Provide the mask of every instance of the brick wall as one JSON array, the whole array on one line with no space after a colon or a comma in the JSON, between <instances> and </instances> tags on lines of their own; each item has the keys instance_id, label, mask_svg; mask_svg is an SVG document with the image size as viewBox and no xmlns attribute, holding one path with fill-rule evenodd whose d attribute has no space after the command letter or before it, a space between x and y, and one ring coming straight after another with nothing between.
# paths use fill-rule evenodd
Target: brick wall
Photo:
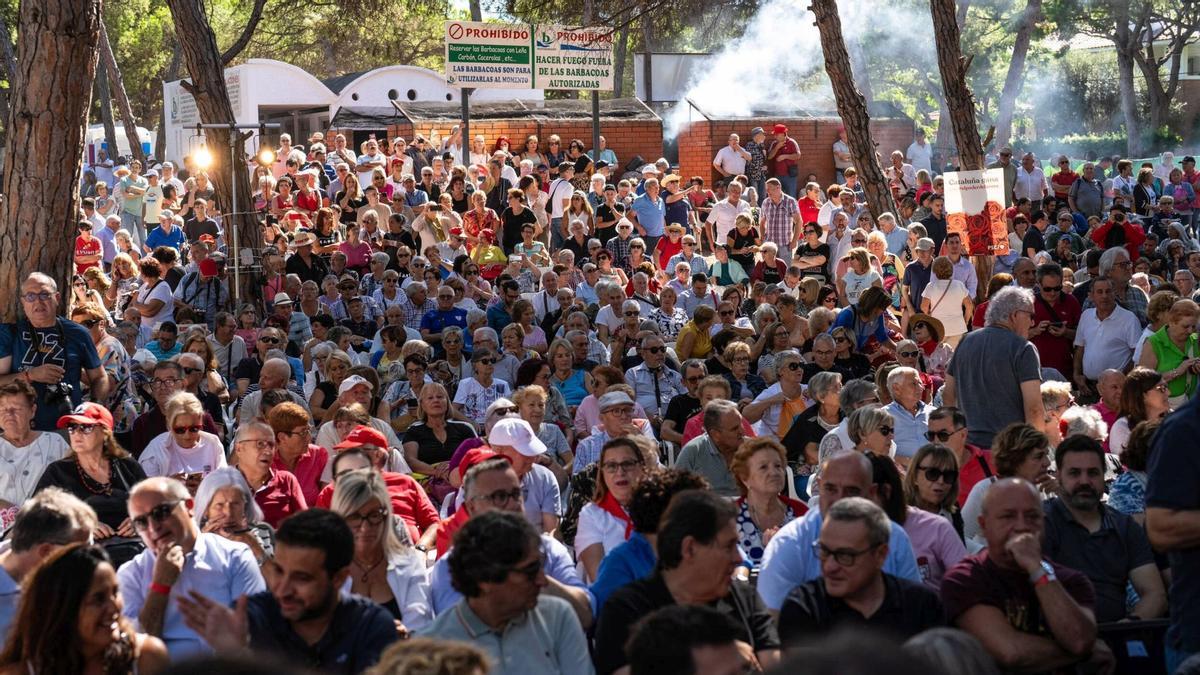
<instances>
[{"instance_id":1,"label":"brick wall","mask_svg":"<svg viewBox=\"0 0 1200 675\"><path fill-rule=\"evenodd\" d=\"M801 151L800 172L801 181L807 173L816 173L818 182L824 186L834 181L835 173L832 145L837 139L837 130L841 123L839 118L805 118L801 119L771 119L703 120L691 122L685 126L679 137L679 161L682 174L686 176L699 175L710 181L719 177L711 165L716 152L725 145L730 133L739 133L744 144L749 138L749 130L760 125L769 133L774 124L781 122L788 126L790 136L795 139ZM914 138L912 121L903 119L879 119L871 122L872 135L884 160L896 149L905 150Z\"/></svg>"}]
</instances>

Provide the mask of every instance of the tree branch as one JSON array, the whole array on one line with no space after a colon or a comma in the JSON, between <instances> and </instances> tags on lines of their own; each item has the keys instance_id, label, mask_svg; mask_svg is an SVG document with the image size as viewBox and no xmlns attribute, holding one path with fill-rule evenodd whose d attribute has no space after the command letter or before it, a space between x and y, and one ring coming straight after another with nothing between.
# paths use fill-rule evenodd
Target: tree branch
<instances>
[{"instance_id":1,"label":"tree branch","mask_svg":"<svg viewBox=\"0 0 1200 675\"><path fill-rule=\"evenodd\" d=\"M267 0L255 0L251 13L247 23L238 39L222 54L220 58L222 66L226 66L243 51L250 41L263 15L263 10Z\"/></svg>"}]
</instances>

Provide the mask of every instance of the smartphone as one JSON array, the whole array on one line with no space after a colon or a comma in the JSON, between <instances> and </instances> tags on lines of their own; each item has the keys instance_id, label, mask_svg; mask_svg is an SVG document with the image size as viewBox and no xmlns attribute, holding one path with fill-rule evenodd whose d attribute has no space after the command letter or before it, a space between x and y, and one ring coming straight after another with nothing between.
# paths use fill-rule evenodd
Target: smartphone
<instances>
[{"instance_id":1,"label":"smartphone","mask_svg":"<svg viewBox=\"0 0 1200 675\"><path fill-rule=\"evenodd\" d=\"M418 399L414 398L408 398L406 401L407 406L410 408L416 408L418 405Z\"/></svg>"},{"instance_id":2,"label":"smartphone","mask_svg":"<svg viewBox=\"0 0 1200 675\"><path fill-rule=\"evenodd\" d=\"M1061 321L1057 321L1050 324L1052 327L1061 328L1065 326L1065 322Z\"/></svg>"}]
</instances>

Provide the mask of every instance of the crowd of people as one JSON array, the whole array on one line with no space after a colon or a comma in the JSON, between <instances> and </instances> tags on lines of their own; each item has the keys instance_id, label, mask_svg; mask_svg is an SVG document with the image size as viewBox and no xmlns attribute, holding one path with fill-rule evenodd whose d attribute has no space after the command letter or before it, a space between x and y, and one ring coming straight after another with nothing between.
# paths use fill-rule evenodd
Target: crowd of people
<instances>
[{"instance_id":1,"label":"crowd of people","mask_svg":"<svg viewBox=\"0 0 1200 675\"><path fill-rule=\"evenodd\" d=\"M929 673L1112 672L1132 656L1113 646L1131 629L1144 630L1141 672L1196 672L1200 639L1200 467L1192 450L1200 429L1196 222L1200 176L1191 157L1132 173L1128 160L1072 167L1066 158L1048 179L1034 156L999 148L994 167L1004 171L1011 253L973 258L947 224L942 179L932 170L922 136L885 169L900 212L872 214L840 137L835 185L795 179L805 160L782 124L753 130L745 148L735 134L714 161L720 180L681 177L665 158L623 176L613 151L559 138L472 139L466 167L457 131L435 149L425 138L369 140L352 150L343 135L315 135L305 148L284 135L273 163L252 168L262 235L250 284L235 289L225 267L230 245L212 185L197 167L115 161L88 171L71 280L33 272L20 285L21 321L0 329L0 519L9 534L0 555L0 672L160 673L193 659L335 673L742 673L817 664L847 630Z\"/></svg>"}]
</instances>

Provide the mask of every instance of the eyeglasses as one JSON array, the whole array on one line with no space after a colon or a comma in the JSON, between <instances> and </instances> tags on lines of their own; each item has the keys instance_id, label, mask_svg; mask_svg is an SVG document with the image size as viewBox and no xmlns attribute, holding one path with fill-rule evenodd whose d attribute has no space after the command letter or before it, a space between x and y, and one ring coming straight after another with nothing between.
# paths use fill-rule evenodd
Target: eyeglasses
<instances>
[{"instance_id":1,"label":"eyeglasses","mask_svg":"<svg viewBox=\"0 0 1200 675\"><path fill-rule=\"evenodd\" d=\"M812 543L813 551L820 561L824 561L832 557L838 565L845 567L852 567L856 562L858 557L863 555L877 548L876 546L870 546L864 549L856 551L849 549L844 549L834 550L830 549L818 541Z\"/></svg>"},{"instance_id":2,"label":"eyeglasses","mask_svg":"<svg viewBox=\"0 0 1200 675\"><path fill-rule=\"evenodd\" d=\"M311 437L313 433L312 428L306 426L296 430L288 432L282 432L290 436Z\"/></svg>"},{"instance_id":3,"label":"eyeglasses","mask_svg":"<svg viewBox=\"0 0 1200 675\"><path fill-rule=\"evenodd\" d=\"M690 246L694 247L696 243L692 242L684 242L683 241L682 246Z\"/></svg>"},{"instance_id":4,"label":"eyeglasses","mask_svg":"<svg viewBox=\"0 0 1200 675\"><path fill-rule=\"evenodd\" d=\"M914 358L919 357L920 353L919 349L914 351L907 351L899 352L899 356L906 358Z\"/></svg>"},{"instance_id":5,"label":"eyeglasses","mask_svg":"<svg viewBox=\"0 0 1200 675\"><path fill-rule=\"evenodd\" d=\"M635 317L640 316L640 312L636 311L627 311L622 314L626 317Z\"/></svg>"},{"instance_id":6,"label":"eyeglasses","mask_svg":"<svg viewBox=\"0 0 1200 675\"><path fill-rule=\"evenodd\" d=\"M843 336L839 336L834 338L835 343L845 343L849 342L849 339Z\"/></svg>"},{"instance_id":7,"label":"eyeglasses","mask_svg":"<svg viewBox=\"0 0 1200 675\"><path fill-rule=\"evenodd\" d=\"M274 440L258 439L244 439L237 442L237 444L248 443L255 443L255 448L259 451L263 451L276 448L276 444ZM176 433L181 433L183 432L176 428Z\"/></svg>"},{"instance_id":8,"label":"eyeglasses","mask_svg":"<svg viewBox=\"0 0 1200 675\"><path fill-rule=\"evenodd\" d=\"M657 354L661 353L665 351L665 347L659 346L655 347L644 347L643 350L650 354Z\"/></svg>"},{"instance_id":9,"label":"eyeglasses","mask_svg":"<svg viewBox=\"0 0 1200 675\"><path fill-rule=\"evenodd\" d=\"M1164 393L1169 393L1169 388L1166 383L1160 382L1153 387L1153 390Z\"/></svg>"},{"instance_id":10,"label":"eyeglasses","mask_svg":"<svg viewBox=\"0 0 1200 675\"><path fill-rule=\"evenodd\" d=\"M366 514L353 513L345 516L344 519L351 529L356 529L361 526L364 522L372 526L378 526L383 522L387 515L387 508L381 507Z\"/></svg>"},{"instance_id":11,"label":"eyeglasses","mask_svg":"<svg viewBox=\"0 0 1200 675\"><path fill-rule=\"evenodd\" d=\"M491 358L483 358L476 362L480 365L491 366L496 364L498 360Z\"/></svg>"},{"instance_id":12,"label":"eyeglasses","mask_svg":"<svg viewBox=\"0 0 1200 675\"><path fill-rule=\"evenodd\" d=\"M82 326L83 325L88 328L93 328L101 323L103 321L100 319L89 319L82 322Z\"/></svg>"},{"instance_id":13,"label":"eyeglasses","mask_svg":"<svg viewBox=\"0 0 1200 675\"><path fill-rule=\"evenodd\" d=\"M153 388L163 388L176 386L181 381L177 378L171 378L159 379L152 379L150 383Z\"/></svg>"},{"instance_id":14,"label":"eyeglasses","mask_svg":"<svg viewBox=\"0 0 1200 675\"><path fill-rule=\"evenodd\" d=\"M38 293L30 292L21 295L22 300L28 303L32 303L40 301L43 302L48 302L52 300L55 294L47 291L37 292Z\"/></svg>"},{"instance_id":15,"label":"eyeglasses","mask_svg":"<svg viewBox=\"0 0 1200 675\"><path fill-rule=\"evenodd\" d=\"M926 431L924 435L926 439L931 442L935 441L943 443L947 442L949 438L965 428L966 427L959 427L949 431L934 431L932 430Z\"/></svg>"},{"instance_id":16,"label":"eyeglasses","mask_svg":"<svg viewBox=\"0 0 1200 675\"><path fill-rule=\"evenodd\" d=\"M1043 292L1050 293L1057 293L1062 291L1063 287L1062 284L1058 286L1042 286L1041 289Z\"/></svg>"},{"instance_id":17,"label":"eyeglasses","mask_svg":"<svg viewBox=\"0 0 1200 675\"><path fill-rule=\"evenodd\" d=\"M185 375L188 375L205 372L203 368L182 367L182 370Z\"/></svg>"},{"instance_id":18,"label":"eyeglasses","mask_svg":"<svg viewBox=\"0 0 1200 675\"><path fill-rule=\"evenodd\" d=\"M958 471L955 469L942 469L930 467L918 467L917 470L922 473L927 480L932 483L942 480L948 484L954 484L958 479Z\"/></svg>"},{"instance_id":19,"label":"eyeglasses","mask_svg":"<svg viewBox=\"0 0 1200 675\"><path fill-rule=\"evenodd\" d=\"M883 425L879 427L879 433L885 436L889 436L893 434L895 430L893 426Z\"/></svg>"},{"instance_id":20,"label":"eyeglasses","mask_svg":"<svg viewBox=\"0 0 1200 675\"><path fill-rule=\"evenodd\" d=\"M148 527L151 520L157 525L162 523L167 520L175 509L182 502L178 501L164 502L150 509L146 514L131 518L131 522L135 530L140 531L145 531Z\"/></svg>"},{"instance_id":21,"label":"eyeglasses","mask_svg":"<svg viewBox=\"0 0 1200 675\"><path fill-rule=\"evenodd\" d=\"M859 244L866 243L866 239L861 239L855 238L851 240L852 243Z\"/></svg>"},{"instance_id":22,"label":"eyeglasses","mask_svg":"<svg viewBox=\"0 0 1200 675\"><path fill-rule=\"evenodd\" d=\"M545 561L539 557L539 559L520 567L513 567L510 572L523 576L531 582L536 579L538 575L543 569L545 565Z\"/></svg>"},{"instance_id":23,"label":"eyeglasses","mask_svg":"<svg viewBox=\"0 0 1200 675\"><path fill-rule=\"evenodd\" d=\"M95 424L95 425L72 423L67 426L68 433L73 434L80 433L78 434L88 435L92 434L101 425Z\"/></svg>"},{"instance_id":24,"label":"eyeglasses","mask_svg":"<svg viewBox=\"0 0 1200 675\"><path fill-rule=\"evenodd\" d=\"M494 416L502 417L506 415L519 413L519 408L516 406L508 406L495 409L492 414Z\"/></svg>"},{"instance_id":25,"label":"eyeglasses","mask_svg":"<svg viewBox=\"0 0 1200 675\"><path fill-rule=\"evenodd\" d=\"M173 427L173 432L177 435L182 435L186 433L194 434L199 432L203 428L199 425L191 425L189 426L183 426Z\"/></svg>"},{"instance_id":26,"label":"eyeglasses","mask_svg":"<svg viewBox=\"0 0 1200 675\"><path fill-rule=\"evenodd\" d=\"M265 344L277 344L281 341L277 338L268 336L259 337L259 341Z\"/></svg>"},{"instance_id":27,"label":"eyeglasses","mask_svg":"<svg viewBox=\"0 0 1200 675\"><path fill-rule=\"evenodd\" d=\"M627 460L619 462L611 461L605 462L601 464L601 468L605 473L610 474L630 473L637 467L641 466L643 462L639 460Z\"/></svg>"},{"instance_id":28,"label":"eyeglasses","mask_svg":"<svg viewBox=\"0 0 1200 675\"><path fill-rule=\"evenodd\" d=\"M512 501L520 501L524 498L521 488L515 488L511 490L498 490L487 495L484 495L473 498L480 501L484 501L498 508L502 508Z\"/></svg>"},{"instance_id":29,"label":"eyeglasses","mask_svg":"<svg viewBox=\"0 0 1200 675\"><path fill-rule=\"evenodd\" d=\"M802 369L804 364L798 361L794 361L787 364L786 366L788 370L794 372Z\"/></svg>"}]
</instances>

